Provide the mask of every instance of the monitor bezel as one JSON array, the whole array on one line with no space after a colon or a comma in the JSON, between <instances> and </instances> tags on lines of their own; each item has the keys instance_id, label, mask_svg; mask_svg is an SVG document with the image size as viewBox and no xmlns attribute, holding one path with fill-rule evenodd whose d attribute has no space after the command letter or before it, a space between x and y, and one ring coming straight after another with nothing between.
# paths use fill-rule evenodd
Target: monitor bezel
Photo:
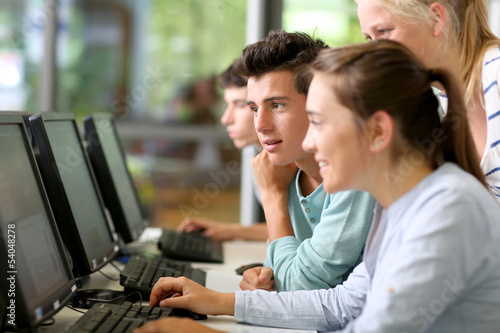
<instances>
[{"instance_id":1,"label":"monitor bezel","mask_svg":"<svg viewBox=\"0 0 500 333\"><path fill-rule=\"evenodd\" d=\"M134 183L126 162L126 157L116 125L113 115L100 113L85 116L83 119L85 140L87 141L87 151L103 197L106 206L111 214L114 225L117 232L125 243L128 243L137 240L142 233L148 226L148 222L145 218L145 214L138 195L136 187ZM115 137L119 150L121 161L126 171L128 181L130 182L135 201L138 206L142 221L139 225L139 227L132 230L127 222L125 210L119 196L116 184L114 183L111 169L107 162L107 159L101 145L101 141L100 130L96 124L100 121L107 121L110 125L109 129Z\"/></svg>"},{"instance_id":2,"label":"monitor bezel","mask_svg":"<svg viewBox=\"0 0 500 333\"><path fill-rule=\"evenodd\" d=\"M40 304L34 308L37 311L29 311L28 304L22 296L30 297L24 293L20 284L16 284L15 299L15 307L16 329L22 331L34 329L47 320L51 318L58 312L63 309L77 291L77 287L71 269L70 263L65 251L51 208L31 145L30 139L23 115L27 114L1 111L0 114L0 126L10 124L16 125L20 126L23 142L28 159L35 178L43 206L44 206L50 229L52 230L57 250L60 255L64 271L68 281L63 284ZM7 281L8 271L2 269L0 281L0 286L2 302L6 305L10 304L8 295L9 285ZM8 251L8 243L4 243L4 236L0 237L0 258L4 258L4 262L6 262ZM3 309L7 315L7 309ZM8 325L3 328L10 328ZM1 234L3 228L0 228ZM7 320L4 324L8 324Z\"/></svg>"},{"instance_id":3,"label":"monitor bezel","mask_svg":"<svg viewBox=\"0 0 500 333\"><path fill-rule=\"evenodd\" d=\"M36 155L37 162L42 176L49 199L52 204L52 209L62 237L70 253L73 260L73 267L77 276L85 276L99 270L114 258L119 251L116 237L111 227L106 214L104 203L85 149L75 117L73 113L61 112L54 112L50 113L36 114L29 118L33 138L38 151ZM56 166L56 161L47 133L45 126L46 122L67 122L71 123L77 137L80 148L83 154L83 160L89 172L92 182L92 186L96 194L100 207L100 213L105 222L110 241L104 251L94 258L91 258L85 250L67 195L61 176Z\"/></svg>"}]
</instances>

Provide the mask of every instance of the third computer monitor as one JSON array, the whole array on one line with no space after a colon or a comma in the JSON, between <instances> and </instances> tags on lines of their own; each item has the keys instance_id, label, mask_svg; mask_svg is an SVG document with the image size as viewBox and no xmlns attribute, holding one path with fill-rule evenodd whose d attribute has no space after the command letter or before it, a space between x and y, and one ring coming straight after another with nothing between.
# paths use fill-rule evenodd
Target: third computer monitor
<instances>
[{"instance_id":1,"label":"third computer monitor","mask_svg":"<svg viewBox=\"0 0 500 333\"><path fill-rule=\"evenodd\" d=\"M94 114L84 118L84 123L85 137L88 145L87 150L106 205L111 215L116 229L123 241L127 243L136 240L147 226L139 199L131 176L127 168L125 154L122 148L112 115L98 114Z\"/></svg>"}]
</instances>

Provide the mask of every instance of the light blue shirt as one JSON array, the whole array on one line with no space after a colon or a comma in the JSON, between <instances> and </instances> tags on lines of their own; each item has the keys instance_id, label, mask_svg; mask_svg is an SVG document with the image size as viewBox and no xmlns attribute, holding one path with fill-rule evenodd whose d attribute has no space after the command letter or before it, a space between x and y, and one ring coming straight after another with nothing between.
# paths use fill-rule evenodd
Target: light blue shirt
<instances>
[{"instance_id":1,"label":"light blue shirt","mask_svg":"<svg viewBox=\"0 0 500 333\"><path fill-rule=\"evenodd\" d=\"M324 190L322 184L312 193L308 196L304 197L301 192L299 184L299 178L301 170L289 186L288 203L290 216L295 237L291 236L280 238L269 244L265 266L273 268L274 274L276 291L282 291L320 289L328 289L344 281L351 272L353 268L361 262L364 245L373 217L375 201L367 192L357 191L346 191L328 195Z\"/></svg>"},{"instance_id":2,"label":"light blue shirt","mask_svg":"<svg viewBox=\"0 0 500 333\"><path fill-rule=\"evenodd\" d=\"M343 329L347 332L361 332L498 333L500 324L500 208L489 191L470 175L452 163L446 163L391 205L387 211L378 210L367 244L363 263L358 266L343 284L328 290L299 291L289 292L241 291L236 293L235 320L258 325L327 331Z\"/></svg>"}]
</instances>

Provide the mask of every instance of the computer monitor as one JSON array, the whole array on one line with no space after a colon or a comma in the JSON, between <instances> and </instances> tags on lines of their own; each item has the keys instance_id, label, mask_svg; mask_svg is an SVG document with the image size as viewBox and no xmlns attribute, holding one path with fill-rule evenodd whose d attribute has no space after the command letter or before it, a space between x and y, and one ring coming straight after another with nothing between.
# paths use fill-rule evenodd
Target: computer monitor
<instances>
[{"instance_id":1,"label":"computer monitor","mask_svg":"<svg viewBox=\"0 0 500 333\"><path fill-rule=\"evenodd\" d=\"M115 226L117 232L125 243L131 242L137 239L141 234L148 224L146 220L131 176L127 167L125 154L120 141L112 115L104 114L95 114L84 117L83 121L88 154L106 206L109 211Z\"/></svg>"},{"instance_id":2,"label":"computer monitor","mask_svg":"<svg viewBox=\"0 0 500 333\"><path fill-rule=\"evenodd\" d=\"M54 219L29 140L22 116L0 113L0 259L2 263L0 274L0 321L4 327L0 327L0 331L15 328L21 331L33 330L65 306L77 289Z\"/></svg>"},{"instance_id":3,"label":"computer monitor","mask_svg":"<svg viewBox=\"0 0 500 333\"><path fill-rule=\"evenodd\" d=\"M53 112L33 115L29 118L32 134L38 150L36 157L42 177L61 236L72 258L75 277L83 277L98 270L107 263L119 252L116 235L113 234L112 225L106 214L105 208L78 130L74 115L70 113Z\"/></svg>"}]
</instances>

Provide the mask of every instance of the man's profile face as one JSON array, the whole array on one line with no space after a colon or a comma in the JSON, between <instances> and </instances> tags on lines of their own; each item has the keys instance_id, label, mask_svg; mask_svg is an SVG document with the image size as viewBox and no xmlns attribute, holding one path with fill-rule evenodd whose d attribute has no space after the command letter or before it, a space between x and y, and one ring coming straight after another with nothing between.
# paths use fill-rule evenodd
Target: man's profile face
<instances>
[{"instance_id":1,"label":"man's profile face","mask_svg":"<svg viewBox=\"0 0 500 333\"><path fill-rule=\"evenodd\" d=\"M253 123L253 114L246 104L247 96L247 87L238 87L233 86L225 88L224 99L227 104L226 109L221 119L221 123L226 127L227 131L235 146L239 149L241 149L250 144L255 144L259 142Z\"/></svg>"},{"instance_id":2,"label":"man's profile face","mask_svg":"<svg viewBox=\"0 0 500 333\"><path fill-rule=\"evenodd\" d=\"M249 78L247 88L247 104L254 113L254 124L260 141L263 147L268 153L273 163L277 165L285 165L296 161L308 155L302 148L301 144L306 134L308 126L308 119L305 111L306 101L306 96L298 92L293 86L292 75L290 71L279 71L265 74L257 78L253 77Z\"/></svg>"}]
</instances>

